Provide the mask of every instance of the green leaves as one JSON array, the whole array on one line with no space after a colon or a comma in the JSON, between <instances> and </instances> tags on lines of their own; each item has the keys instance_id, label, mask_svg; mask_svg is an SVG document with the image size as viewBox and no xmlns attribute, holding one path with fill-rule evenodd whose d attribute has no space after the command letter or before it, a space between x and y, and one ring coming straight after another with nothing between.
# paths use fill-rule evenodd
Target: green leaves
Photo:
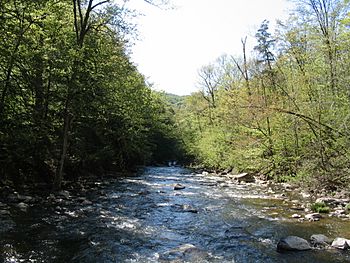
<instances>
[{"instance_id":1,"label":"green leaves","mask_svg":"<svg viewBox=\"0 0 350 263\"><path fill-rule=\"evenodd\" d=\"M194 156L199 163L211 168L219 169L234 168L239 171L254 171L279 181L298 179L316 188L321 187L333 190L343 187L349 187L350 134L348 130L350 111L350 104L348 88L348 80L350 64L349 49L349 27L344 25L347 21L349 10L348 2L337 0L312 0L308 1L297 1L300 5L297 14L290 17L286 23L280 22L275 36L269 32L268 22L264 20L256 35L258 44L254 49L257 53L249 62L245 53L245 41L243 41L243 59L225 59L225 65L220 63L210 64L211 72L220 72L215 77L215 88L212 93L215 103L215 108L208 105L208 93L195 93L186 99L177 115L177 119L187 151ZM201 71L200 80L207 80ZM226 71L222 69L237 69Z\"/></svg>"},{"instance_id":2,"label":"green leaves","mask_svg":"<svg viewBox=\"0 0 350 263\"><path fill-rule=\"evenodd\" d=\"M82 176L86 171L99 173L112 170L129 169L138 164L149 162L162 152L163 161L172 155L172 148L162 151L163 144L172 145L177 139L172 131L173 123L166 103L146 85L144 77L139 73L127 54L126 42L120 35L121 30L126 33L128 21L121 21L123 6L107 5L107 1L81 1L88 5L80 5L80 1L34 1L10 0L0 7L0 33L3 37L0 42L0 147L6 154L0 158L0 179L15 179L19 184L25 181L42 180L52 183L55 175L56 185L60 184L61 176Z\"/></svg>"}]
</instances>

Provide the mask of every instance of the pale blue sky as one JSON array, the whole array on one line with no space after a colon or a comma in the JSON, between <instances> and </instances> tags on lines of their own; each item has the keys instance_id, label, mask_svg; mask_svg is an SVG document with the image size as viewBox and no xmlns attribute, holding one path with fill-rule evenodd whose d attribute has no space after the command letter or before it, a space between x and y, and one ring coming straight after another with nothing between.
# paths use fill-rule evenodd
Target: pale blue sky
<instances>
[{"instance_id":1,"label":"pale blue sky","mask_svg":"<svg viewBox=\"0 0 350 263\"><path fill-rule=\"evenodd\" d=\"M153 83L156 90L161 90L180 95L186 95L197 90L196 85L198 78L198 69L214 60L223 54L237 55L241 54L241 38L248 36L248 44L253 45L255 33L262 21L267 18L273 26L275 19L285 19L289 12L290 4L285 0L172 0L172 5L177 7L172 10L164 10L144 4L144 0L136 0L128 2L143 12L144 16L138 18L140 38L132 49L132 59L138 67L140 72L146 76L149 82Z\"/></svg>"}]
</instances>

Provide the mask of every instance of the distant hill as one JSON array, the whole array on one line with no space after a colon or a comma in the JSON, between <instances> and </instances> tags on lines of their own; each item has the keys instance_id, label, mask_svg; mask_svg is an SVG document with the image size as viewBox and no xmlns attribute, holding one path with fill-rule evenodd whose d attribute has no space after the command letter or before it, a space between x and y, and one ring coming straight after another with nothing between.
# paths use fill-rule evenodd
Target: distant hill
<instances>
[{"instance_id":1,"label":"distant hill","mask_svg":"<svg viewBox=\"0 0 350 263\"><path fill-rule=\"evenodd\" d=\"M164 95L167 101L173 106L177 107L181 107L182 104L183 106L184 101L187 96L182 96L174 94L168 93L164 93Z\"/></svg>"}]
</instances>

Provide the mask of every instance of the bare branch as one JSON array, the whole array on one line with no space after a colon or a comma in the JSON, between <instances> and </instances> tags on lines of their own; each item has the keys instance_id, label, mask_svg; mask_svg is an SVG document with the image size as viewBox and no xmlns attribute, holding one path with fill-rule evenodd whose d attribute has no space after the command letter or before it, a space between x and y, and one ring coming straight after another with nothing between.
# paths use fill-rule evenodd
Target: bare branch
<instances>
[{"instance_id":1,"label":"bare branch","mask_svg":"<svg viewBox=\"0 0 350 263\"><path fill-rule=\"evenodd\" d=\"M111 1L109 0L104 0L106 1L102 1L96 4L91 7L91 10L95 9L96 7L103 4L108 3Z\"/></svg>"}]
</instances>

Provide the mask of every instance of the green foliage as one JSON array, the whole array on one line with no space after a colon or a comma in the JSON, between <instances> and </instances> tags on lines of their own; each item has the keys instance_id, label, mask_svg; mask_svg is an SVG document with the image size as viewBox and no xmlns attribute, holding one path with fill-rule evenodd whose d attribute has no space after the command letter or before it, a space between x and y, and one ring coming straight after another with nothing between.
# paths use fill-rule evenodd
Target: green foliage
<instances>
[{"instance_id":1,"label":"green foliage","mask_svg":"<svg viewBox=\"0 0 350 263\"><path fill-rule=\"evenodd\" d=\"M181 96L173 94L167 93L165 93L164 96L165 96L165 100L169 102L173 107L178 108L182 106L186 97L187 96Z\"/></svg>"},{"instance_id":2,"label":"green foliage","mask_svg":"<svg viewBox=\"0 0 350 263\"><path fill-rule=\"evenodd\" d=\"M345 209L348 213L350 210L350 203L349 203L345 206Z\"/></svg>"},{"instance_id":3,"label":"green foliage","mask_svg":"<svg viewBox=\"0 0 350 263\"><path fill-rule=\"evenodd\" d=\"M311 205L311 209L313 212L322 213L328 213L330 212L330 208L324 203L323 202L319 203L314 203Z\"/></svg>"},{"instance_id":4,"label":"green foliage","mask_svg":"<svg viewBox=\"0 0 350 263\"><path fill-rule=\"evenodd\" d=\"M126 22L119 19L122 9L115 4L107 5L102 1L97 10L87 10L86 1L11 1L3 2L0 7L0 86L0 181L11 180L20 185L26 181L42 180L50 183L57 179L58 187L61 179L56 176L62 172L65 177L74 177L90 173L100 174L106 171L129 169L136 165L176 158L181 155L181 147L173 120L174 116L166 102L146 85L144 77L140 74L130 60L126 47L126 41L117 33L128 29ZM74 9L73 4L83 6ZM175 150L168 145L176 145Z\"/></svg>"},{"instance_id":5,"label":"green foliage","mask_svg":"<svg viewBox=\"0 0 350 263\"><path fill-rule=\"evenodd\" d=\"M299 181L312 188L324 188L330 191L350 187L350 134L348 130L348 122L350 114L350 102L348 94L348 80L350 64L349 36L350 32L348 25L350 7L342 1L328 1L329 8L323 10L321 1L315 0L312 5L306 1L295 1L299 7L296 15L291 15L287 22L280 22L275 34L270 33L267 21L263 21L256 35L257 45L250 59L244 41L242 58L226 57L211 64L199 73L200 90L185 99L183 104L177 112L177 123L180 128L186 151L201 164L214 169L234 168L239 171L249 171L256 172L277 181Z\"/></svg>"}]
</instances>

